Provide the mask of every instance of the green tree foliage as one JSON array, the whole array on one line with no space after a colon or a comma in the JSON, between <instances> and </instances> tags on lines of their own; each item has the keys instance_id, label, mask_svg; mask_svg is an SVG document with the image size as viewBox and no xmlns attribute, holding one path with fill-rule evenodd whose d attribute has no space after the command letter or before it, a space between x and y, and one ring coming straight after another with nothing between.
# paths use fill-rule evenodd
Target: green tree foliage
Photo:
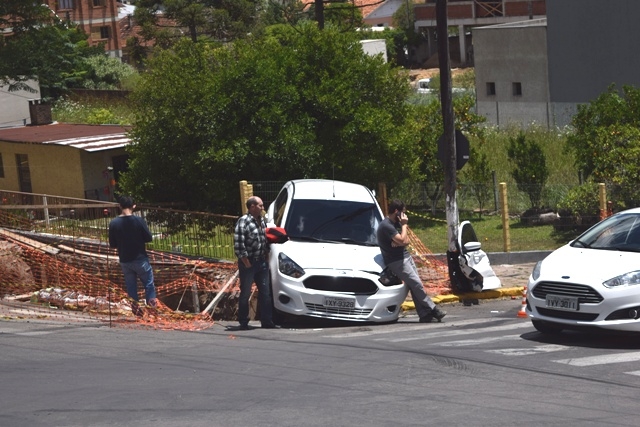
<instances>
[{"instance_id":1,"label":"green tree foliage","mask_svg":"<svg viewBox=\"0 0 640 427\"><path fill-rule=\"evenodd\" d=\"M374 185L381 180L396 180L405 176L417 178L420 160L416 155L419 129L412 122L411 106L405 102L409 89L407 78L379 58L366 55L355 35L331 27L319 32L315 24L307 23L298 27L276 26L270 29L268 37L235 42L232 46L215 49L209 45L183 40L174 49L161 52L150 61L150 67L134 95L139 112L132 135L135 142L131 148L130 170L121 182L127 190L148 201L186 201L191 207L226 212L237 209L237 181L242 180L282 180L307 177L340 179Z\"/></svg>"},{"instance_id":2,"label":"green tree foliage","mask_svg":"<svg viewBox=\"0 0 640 427\"><path fill-rule=\"evenodd\" d=\"M583 172L584 178L607 184L608 192L618 208L636 206L640 200L640 192L637 185L640 178L640 171L637 158L640 153L640 89L624 85L621 95L612 84L609 89L587 105L579 105L578 110L572 121L574 132L568 136L567 146L574 152L577 167Z\"/></svg>"},{"instance_id":3,"label":"green tree foliage","mask_svg":"<svg viewBox=\"0 0 640 427\"><path fill-rule=\"evenodd\" d=\"M413 110L414 114L412 124L417 127L416 131L419 135L417 156L418 166L420 174L418 179L434 183L432 188L427 189L434 215L437 200L441 197L444 183L444 171L442 163L438 157L438 139L444 134L440 99L435 97L426 104L417 104ZM453 103L456 129L460 130L468 136L476 136L482 138L483 128L479 125L485 121L484 117L476 115L473 111L475 101L470 94L454 98Z\"/></svg>"},{"instance_id":4,"label":"green tree foliage","mask_svg":"<svg viewBox=\"0 0 640 427\"><path fill-rule=\"evenodd\" d=\"M263 2L258 0L138 0L134 14L134 21L141 27L140 38L144 41L152 41L161 48L167 48L183 37L188 37L194 42L201 40L227 42L244 37L253 31L263 13ZM132 44L138 46L142 44L140 40L131 40Z\"/></svg>"},{"instance_id":5,"label":"green tree foliage","mask_svg":"<svg viewBox=\"0 0 640 427\"><path fill-rule=\"evenodd\" d=\"M522 191L528 195L532 208L541 208L542 193L548 177L549 173L544 152L539 144L535 141L527 139L524 133L520 132L516 138L510 138L510 143L507 151L508 157L513 163L513 168L511 174L519 190Z\"/></svg>"},{"instance_id":6,"label":"green tree foliage","mask_svg":"<svg viewBox=\"0 0 640 427\"><path fill-rule=\"evenodd\" d=\"M492 172L489 163L487 154L478 150L473 145L470 149L470 157L468 163L463 168L461 172L461 181L478 203L478 208L481 216L486 204L492 199Z\"/></svg>"},{"instance_id":7,"label":"green tree foliage","mask_svg":"<svg viewBox=\"0 0 640 427\"><path fill-rule=\"evenodd\" d=\"M31 2L6 0L0 4L0 28L10 29L11 33L0 40L0 85L8 85L9 90L24 90L35 91L24 83L30 80L39 80L42 99L47 100L58 98L66 92L68 88L80 82L84 77L83 69L81 63L84 58L104 51L103 46L89 47L86 34L77 27L63 22L46 6Z\"/></svg>"},{"instance_id":8,"label":"green tree foliage","mask_svg":"<svg viewBox=\"0 0 640 427\"><path fill-rule=\"evenodd\" d=\"M120 59L107 56L108 55L95 55L87 58L83 58L82 65L85 70L84 79L80 82L79 86L89 89L108 89L113 90L122 89L122 84L130 79L138 72L131 66L122 62Z\"/></svg>"}]
</instances>

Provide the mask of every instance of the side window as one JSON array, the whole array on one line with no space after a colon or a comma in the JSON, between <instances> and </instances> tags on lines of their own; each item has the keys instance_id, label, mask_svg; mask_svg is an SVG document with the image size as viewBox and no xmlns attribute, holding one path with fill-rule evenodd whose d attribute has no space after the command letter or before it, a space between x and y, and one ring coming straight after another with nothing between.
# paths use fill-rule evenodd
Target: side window
<instances>
[{"instance_id":1,"label":"side window","mask_svg":"<svg viewBox=\"0 0 640 427\"><path fill-rule=\"evenodd\" d=\"M5 177L4 173L4 169L3 164L2 154L0 152L0 178L4 178Z\"/></svg>"},{"instance_id":2,"label":"side window","mask_svg":"<svg viewBox=\"0 0 640 427\"><path fill-rule=\"evenodd\" d=\"M287 189L283 189L277 197L274 204L274 223L278 226L282 226L283 217L288 197L288 193Z\"/></svg>"},{"instance_id":3,"label":"side window","mask_svg":"<svg viewBox=\"0 0 640 427\"><path fill-rule=\"evenodd\" d=\"M496 93L495 82L487 82L486 84L486 88L487 96L491 96L496 95Z\"/></svg>"}]
</instances>

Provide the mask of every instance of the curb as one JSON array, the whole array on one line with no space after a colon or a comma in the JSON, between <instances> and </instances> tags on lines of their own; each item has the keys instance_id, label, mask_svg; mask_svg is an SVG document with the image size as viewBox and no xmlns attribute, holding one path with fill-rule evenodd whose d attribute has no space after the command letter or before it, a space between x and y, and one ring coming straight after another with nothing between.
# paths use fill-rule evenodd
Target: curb
<instances>
[{"instance_id":1,"label":"curb","mask_svg":"<svg viewBox=\"0 0 640 427\"><path fill-rule=\"evenodd\" d=\"M448 303L453 303L467 300L492 299L497 299L507 297L522 297L525 287L513 287L509 288L505 288L492 290L488 290L483 292L475 292L460 294L453 294L439 295L431 298L433 302L437 304ZM405 301L401 306L402 311L415 310L415 305L413 301Z\"/></svg>"}]
</instances>

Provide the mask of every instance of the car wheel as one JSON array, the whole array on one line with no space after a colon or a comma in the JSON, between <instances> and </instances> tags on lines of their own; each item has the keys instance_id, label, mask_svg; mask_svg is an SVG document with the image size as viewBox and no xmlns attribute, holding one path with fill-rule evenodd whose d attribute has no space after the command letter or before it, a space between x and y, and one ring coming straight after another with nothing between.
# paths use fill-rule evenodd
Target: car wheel
<instances>
[{"instance_id":1,"label":"car wheel","mask_svg":"<svg viewBox=\"0 0 640 427\"><path fill-rule=\"evenodd\" d=\"M557 324L539 320L533 320L532 318L532 323L535 329L540 332L546 334L557 334L563 331L563 327Z\"/></svg>"}]
</instances>

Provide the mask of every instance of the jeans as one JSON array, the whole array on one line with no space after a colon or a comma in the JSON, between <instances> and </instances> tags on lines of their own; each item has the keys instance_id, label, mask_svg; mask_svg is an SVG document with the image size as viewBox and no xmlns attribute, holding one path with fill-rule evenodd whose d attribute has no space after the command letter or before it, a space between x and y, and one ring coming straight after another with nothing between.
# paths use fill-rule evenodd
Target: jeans
<instances>
[{"instance_id":1,"label":"jeans","mask_svg":"<svg viewBox=\"0 0 640 427\"><path fill-rule=\"evenodd\" d=\"M134 301L138 301L137 280L139 277L145 289L145 294L147 305L152 300L156 298L156 290L154 284L154 280L153 271L148 259L140 259L132 261L120 263L124 276L127 293Z\"/></svg>"},{"instance_id":2,"label":"jeans","mask_svg":"<svg viewBox=\"0 0 640 427\"><path fill-rule=\"evenodd\" d=\"M252 285L255 281L259 294L258 304L260 315L260 320L263 325L270 325L273 323L272 318L272 307L271 294L269 284L269 268L266 258L259 260L251 260L251 266L247 268L241 260L238 264L239 266L240 292L238 311L238 320L241 325L247 325L249 321L249 301L251 294Z\"/></svg>"},{"instance_id":3,"label":"jeans","mask_svg":"<svg viewBox=\"0 0 640 427\"><path fill-rule=\"evenodd\" d=\"M409 257L404 259L401 261L394 261L387 265L388 268L400 278L409 289L416 308L416 311L419 317L422 318L432 313L431 312L436 306L424 289L423 284L419 276L418 271L413 258Z\"/></svg>"}]
</instances>

